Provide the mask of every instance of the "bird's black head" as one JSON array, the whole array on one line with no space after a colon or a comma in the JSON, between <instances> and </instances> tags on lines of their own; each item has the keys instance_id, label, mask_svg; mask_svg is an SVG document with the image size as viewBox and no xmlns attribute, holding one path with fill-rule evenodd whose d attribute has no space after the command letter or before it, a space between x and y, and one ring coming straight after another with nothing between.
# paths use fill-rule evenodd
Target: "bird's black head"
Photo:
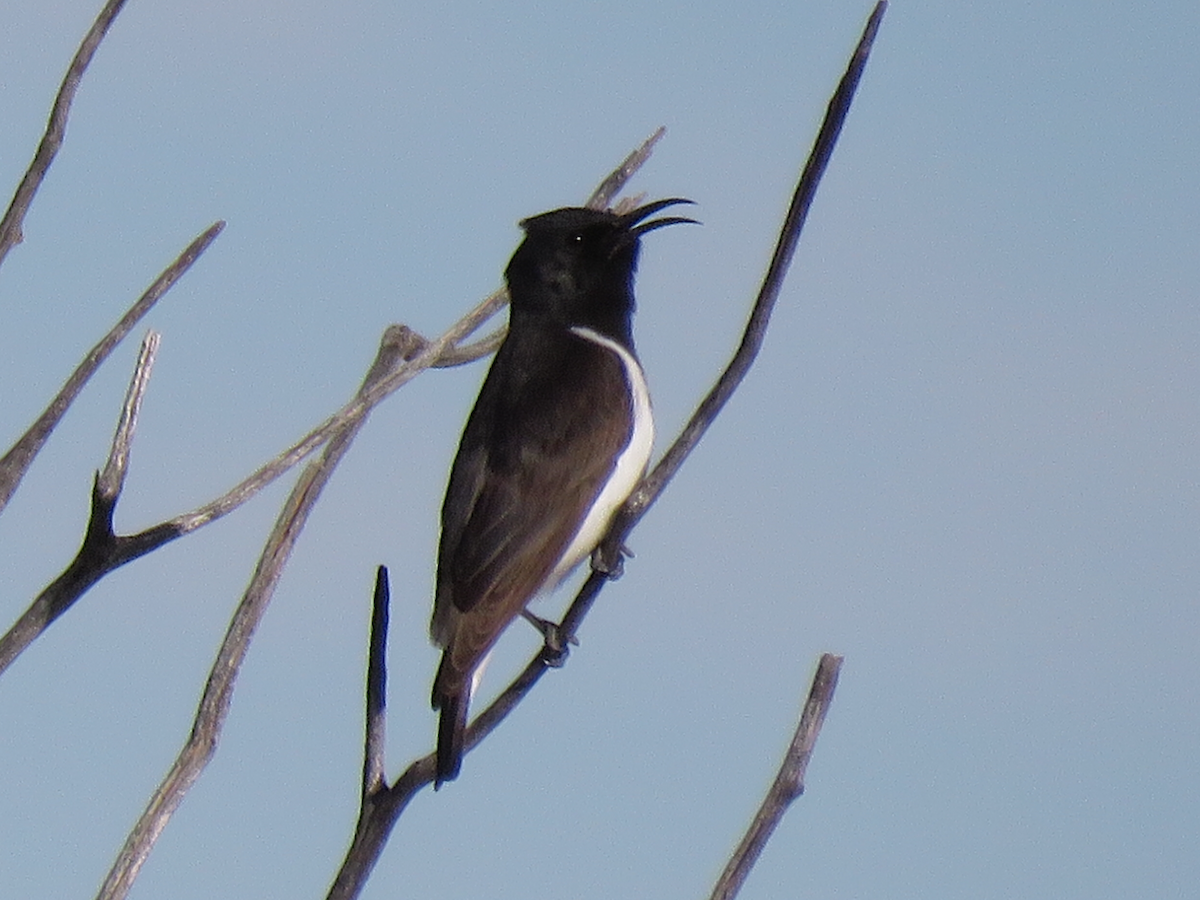
<instances>
[{"instance_id":1,"label":"bird's black head","mask_svg":"<svg viewBox=\"0 0 1200 900\"><path fill-rule=\"evenodd\" d=\"M695 221L684 217L648 218L666 207L691 201L674 198L653 202L623 214L584 208L564 208L534 216L520 222L527 235L506 268L514 321L524 318L546 318L566 326L585 325L607 333L626 337L634 304L632 285L641 235L665 225Z\"/></svg>"}]
</instances>

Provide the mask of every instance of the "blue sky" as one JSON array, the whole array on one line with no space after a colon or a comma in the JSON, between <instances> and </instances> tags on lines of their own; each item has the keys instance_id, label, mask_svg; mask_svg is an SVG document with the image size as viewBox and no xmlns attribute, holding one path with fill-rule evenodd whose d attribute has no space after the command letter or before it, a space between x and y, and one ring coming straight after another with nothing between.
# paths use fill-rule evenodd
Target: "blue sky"
<instances>
[{"instance_id":1,"label":"blue sky","mask_svg":"<svg viewBox=\"0 0 1200 900\"><path fill-rule=\"evenodd\" d=\"M365 897L703 897L776 768L820 652L845 654L842 680L800 799L770 844L743 897L1181 897L1200 883L1200 547L1200 307L1200 190L1197 179L1200 14L1192 3L981 4L895 0L813 211L758 367L631 542L637 556L590 616L567 668L550 676L444 791L421 795L398 825ZM691 196L704 227L655 231L642 251L635 330L664 446L733 349L796 176L870 5L836 2L726 4L289 2L130 0L86 76L62 150L0 275L0 447L18 437L82 355L185 244L216 218L230 223L215 245L146 321L164 335L116 524L131 532L208 501L316 424L353 392L388 322L435 334L497 285L524 216L583 200L600 177L660 124L668 133L632 187L651 196ZM165 831L132 896L146 898L322 896L345 848L356 812L369 587L378 562L393 569L389 773L430 747L435 721L426 704L437 655L426 640L438 506L459 431L483 373L482 365L423 375L374 413L303 535L243 671L219 753ZM184 739L214 651L288 485L277 485L235 514L109 576L0 679L0 896L89 896ZM5 628L75 553L142 328L90 384L0 520L0 616ZM31 157L63 70L100 3L54 0L0 7L0 183L7 196ZM490 669L486 692L533 650L534 635L515 628Z\"/></svg>"}]
</instances>

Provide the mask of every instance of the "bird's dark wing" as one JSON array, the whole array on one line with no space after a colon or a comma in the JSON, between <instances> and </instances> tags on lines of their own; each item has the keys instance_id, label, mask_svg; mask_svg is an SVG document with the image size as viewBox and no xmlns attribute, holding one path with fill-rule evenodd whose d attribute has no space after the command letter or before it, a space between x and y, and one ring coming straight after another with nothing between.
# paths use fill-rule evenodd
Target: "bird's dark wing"
<instances>
[{"instance_id":1,"label":"bird's dark wing","mask_svg":"<svg viewBox=\"0 0 1200 900\"><path fill-rule=\"evenodd\" d=\"M433 631L441 644L452 644L452 669L469 674L504 629L544 583L577 530L585 514L612 472L614 460L629 439L632 411L622 362L609 350L568 334L548 354L546 346L539 346L537 370L515 364L502 367L515 375L507 385L494 377L499 361L493 365L466 429L452 472L443 517ZM542 402L535 404L514 402L533 391ZM580 389L586 373L589 390ZM519 364L521 348L515 350Z\"/></svg>"}]
</instances>

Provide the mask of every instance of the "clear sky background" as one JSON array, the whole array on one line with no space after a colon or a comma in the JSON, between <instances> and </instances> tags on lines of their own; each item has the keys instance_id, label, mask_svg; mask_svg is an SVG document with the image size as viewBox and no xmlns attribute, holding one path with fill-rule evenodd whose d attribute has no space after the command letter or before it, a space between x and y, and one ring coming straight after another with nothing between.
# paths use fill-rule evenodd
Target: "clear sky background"
<instances>
[{"instance_id":1,"label":"clear sky background","mask_svg":"<svg viewBox=\"0 0 1200 900\"><path fill-rule=\"evenodd\" d=\"M1200 404L1199 8L1193 3L975 3L895 0L813 211L758 367L631 542L638 556L585 622L580 645L441 793L423 792L398 825L364 896L375 898L704 897L775 770L822 650L847 657L802 798L774 836L744 898L1193 897L1200 882ZM498 284L524 216L584 200L598 179L661 123L669 132L632 187L651 196L691 196L704 226L655 231L642 252L636 332L665 446L731 352L820 116L870 8L867 0L708 4L130 0L87 74L62 151L0 276L0 447L21 434L86 350L193 236L219 217L230 223L215 245L90 384L0 519L0 627L6 628L74 554L144 327L164 334L116 524L132 532L211 500L338 407L355 389L388 322L436 334ZM177 899L323 896L356 818L369 589L377 563L394 572L388 774L430 749L436 719L426 705L437 655L427 642L438 506L460 430L485 369L481 364L424 375L376 411L318 507L257 636L217 755L162 836L132 896ZM228 518L122 569L94 588L0 679L0 897L89 897L184 740L215 649L291 478ZM6 200L37 145L55 89L100 0L0 4L0 180ZM507 637L483 690L494 690L537 644L529 628Z\"/></svg>"}]
</instances>

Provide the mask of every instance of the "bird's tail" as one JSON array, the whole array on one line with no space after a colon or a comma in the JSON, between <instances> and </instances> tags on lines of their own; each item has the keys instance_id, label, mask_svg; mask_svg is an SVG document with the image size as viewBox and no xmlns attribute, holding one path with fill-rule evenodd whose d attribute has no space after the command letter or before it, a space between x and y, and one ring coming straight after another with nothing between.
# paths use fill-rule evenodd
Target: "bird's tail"
<instances>
[{"instance_id":1,"label":"bird's tail","mask_svg":"<svg viewBox=\"0 0 1200 900\"><path fill-rule=\"evenodd\" d=\"M448 652L444 657L435 680L432 701L433 708L441 712L438 732L435 791L445 782L453 780L458 776L461 767L468 713L470 692L461 679L454 678L447 665Z\"/></svg>"}]
</instances>

